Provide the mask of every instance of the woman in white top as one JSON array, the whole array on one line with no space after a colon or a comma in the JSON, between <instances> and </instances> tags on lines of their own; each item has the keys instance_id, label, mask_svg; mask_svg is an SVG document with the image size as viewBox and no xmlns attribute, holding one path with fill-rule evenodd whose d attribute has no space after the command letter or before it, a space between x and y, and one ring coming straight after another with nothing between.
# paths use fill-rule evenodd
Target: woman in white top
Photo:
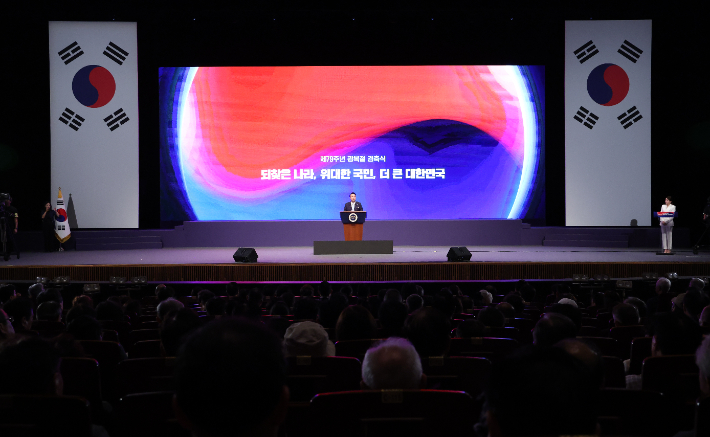
<instances>
[{"instance_id":1,"label":"woman in white top","mask_svg":"<svg viewBox=\"0 0 710 437\"><path fill-rule=\"evenodd\" d=\"M674 225L673 218L661 217L660 221L662 236L662 246L665 253L671 253L672 245L672 230ZM676 212L676 207L672 204L672 200L671 196L667 196L664 204L661 209L661 212Z\"/></svg>"}]
</instances>

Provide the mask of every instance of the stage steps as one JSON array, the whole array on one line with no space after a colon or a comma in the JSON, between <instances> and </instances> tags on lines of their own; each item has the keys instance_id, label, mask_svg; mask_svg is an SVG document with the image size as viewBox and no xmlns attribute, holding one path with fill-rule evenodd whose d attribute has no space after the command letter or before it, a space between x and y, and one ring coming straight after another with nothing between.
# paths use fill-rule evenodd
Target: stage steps
<instances>
[{"instance_id":1,"label":"stage steps","mask_svg":"<svg viewBox=\"0 0 710 437\"><path fill-rule=\"evenodd\" d=\"M614 233L603 233L599 232L594 234L588 233L558 233L546 235L543 240L543 246L566 247L594 247L617 248L629 248L629 235Z\"/></svg>"},{"instance_id":2,"label":"stage steps","mask_svg":"<svg viewBox=\"0 0 710 437\"><path fill-rule=\"evenodd\" d=\"M163 244L162 237L159 232L151 232L151 230L101 230L97 231L72 231L72 237L75 241L77 251L102 250L119 250L142 249L163 249Z\"/></svg>"}]
</instances>

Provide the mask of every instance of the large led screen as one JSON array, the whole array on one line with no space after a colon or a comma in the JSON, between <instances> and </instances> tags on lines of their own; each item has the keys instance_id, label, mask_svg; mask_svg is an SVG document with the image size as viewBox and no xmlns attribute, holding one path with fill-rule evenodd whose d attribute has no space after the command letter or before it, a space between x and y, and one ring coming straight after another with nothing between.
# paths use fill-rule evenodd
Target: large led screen
<instances>
[{"instance_id":1,"label":"large led screen","mask_svg":"<svg viewBox=\"0 0 710 437\"><path fill-rule=\"evenodd\" d=\"M537 66L313 66L309 67L168 67L160 69L161 209L162 221L197 220L309 220L336 219L353 190L371 219L392 219L531 218L544 220L544 67Z\"/></svg>"}]
</instances>

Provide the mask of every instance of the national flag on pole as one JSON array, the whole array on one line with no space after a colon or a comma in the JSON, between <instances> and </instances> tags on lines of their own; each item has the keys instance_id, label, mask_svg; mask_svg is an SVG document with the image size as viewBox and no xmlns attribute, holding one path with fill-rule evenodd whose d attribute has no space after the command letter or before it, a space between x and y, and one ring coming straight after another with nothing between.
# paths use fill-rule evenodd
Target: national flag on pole
<instances>
[{"instance_id":1,"label":"national flag on pole","mask_svg":"<svg viewBox=\"0 0 710 437\"><path fill-rule=\"evenodd\" d=\"M64 205L64 201L61 189L61 186L58 192L58 196L56 209L55 228L55 234L60 243L64 243L69 239L71 235L70 228L68 221L67 213Z\"/></svg>"}]
</instances>

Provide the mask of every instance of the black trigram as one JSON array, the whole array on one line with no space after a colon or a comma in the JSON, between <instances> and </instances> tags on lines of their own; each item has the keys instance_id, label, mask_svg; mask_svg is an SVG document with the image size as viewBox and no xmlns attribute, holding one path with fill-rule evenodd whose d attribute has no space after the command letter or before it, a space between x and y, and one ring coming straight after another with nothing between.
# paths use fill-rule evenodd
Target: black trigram
<instances>
[{"instance_id":1,"label":"black trigram","mask_svg":"<svg viewBox=\"0 0 710 437\"><path fill-rule=\"evenodd\" d=\"M106 56L121 66L125 59L130 54L112 42L109 43L103 53Z\"/></svg>"},{"instance_id":2,"label":"black trigram","mask_svg":"<svg viewBox=\"0 0 710 437\"><path fill-rule=\"evenodd\" d=\"M637 106L633 106L632 108L617 117L621 124L626 129L636 122L642 119L642 116L636 107Z\"/></svg>"},{"instance_id":3,"label":"black trigram","mask_svg":"<svg viewBox=\"0 0 710 437\"><path fill-rule=\"evenodd\" d=\"M78 131L85 119L68 108L65 109L59 119L59 120L70 127L76 131Z\"/></svg>"},{"instance_id":4,"label":"black trigram","mask_svg":"<svg viewBox=\"0 0 710 437\"><path fill-rule=\"evenodd\" d=\"M59 51L58 54L63 62L67 65L76 59L80 56L84 54L81 48L76 41Z\"/></svg>"},{"instance_id":5,"label":"black trigram","mask_svg":"<svg viewBox=\"0 0 710 437\"><path fill-rule=\"evenodd\" d=\"M592 129L596 123L599 119L598 116L590 112L584 107L580 106L579 110L575 113L574 119L581 123L590 129Z\"/></svg>"},{"instance_id":6,"label":"black trigram","mask_svg":"<svg viewBox=\"0 0 710 437\"><path fill-rule=\"evenodd\" d=\"M573 52L577 58L581 64L582 64L594 56L599 53L599 51L591 40L590 40L579 48Z\"/></svg>"},{"instance_id":7,"label":"black trigram","mask_svg":"<svg viewBox=\"0 0 710 437\"><path fill-rule=\"evenodd\" d=\"M65 230L65 226L67 225L61 225L57 224L56 226L56 230Z\"/></svg>"},{"instance_id":8,"label":"black trigram","mask_svg":"<svg viewBox=\"0 0 710 437\"><path fill-rule=\"evenodd\" d=\"M113 131L122 125L129 121L129 119L126 114L122 108L119 109L112 114L105 118L104 117L104 121L112 132Z\"/></svg>"},{"instance_id":9,"label":"black trigram","mask_svg":"<svg viewBox=\"0 0 710 437\"><path fill-rule=\"evenodd\" d=\"M643 51L631 43L626 39L617 52L622 55L631 61L631 62L636 63Z\"/></svg>"}]
</instances>

